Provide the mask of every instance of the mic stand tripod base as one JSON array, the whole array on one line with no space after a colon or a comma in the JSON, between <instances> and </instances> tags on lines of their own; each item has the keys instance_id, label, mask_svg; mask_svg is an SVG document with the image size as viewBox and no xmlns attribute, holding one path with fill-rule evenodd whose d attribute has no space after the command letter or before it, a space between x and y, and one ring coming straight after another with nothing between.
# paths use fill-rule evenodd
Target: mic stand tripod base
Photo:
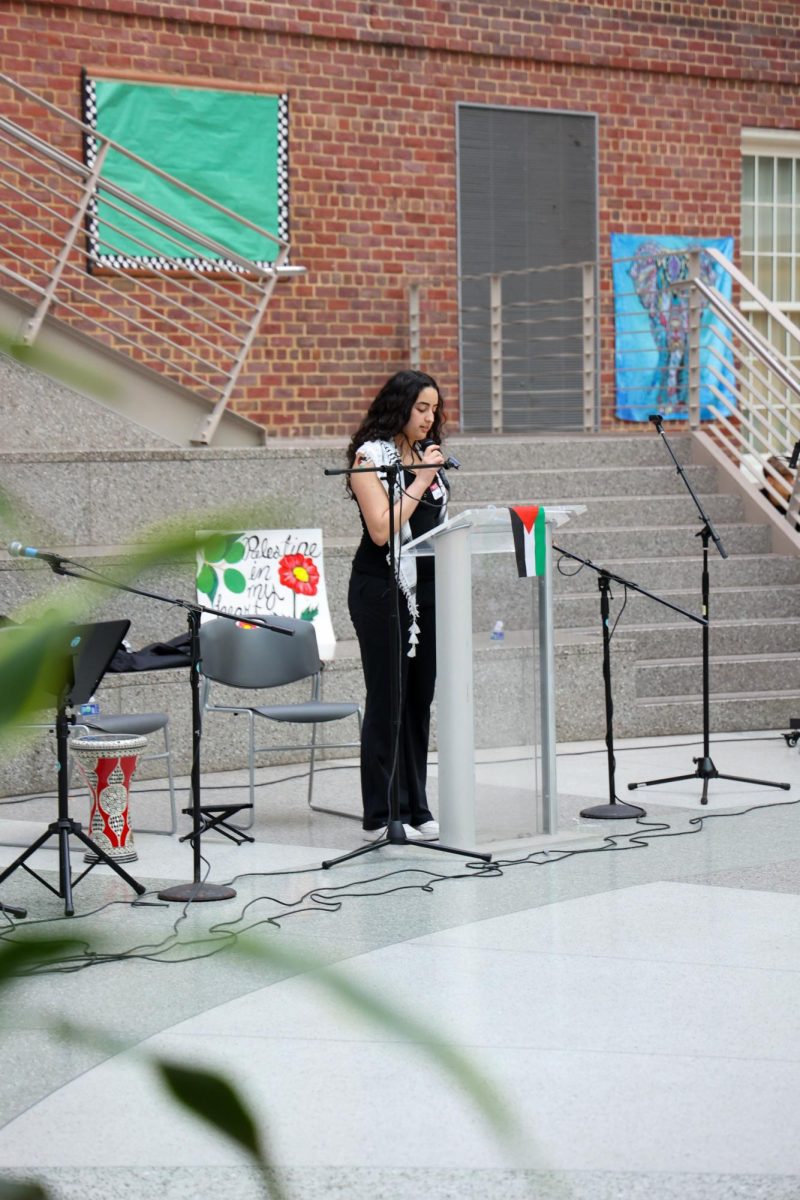
<instances>
[{"instance_id":1,"label":"mic stand tripod base","mask_svg":"<svg viewBox=\"0 0 800 1200\"><path fill-rule=\"evenodd\" d=\"M580 811L580 816L595 819L625 819L641 817L645 815L645 810L637 806L621 802L616 802L603 805L594 806Z\"/></svg>"},{"instance_id":2,"label":"mic stand tripod base","mask_svg":"<svg viewBox=\"0 0 800 1200\"><path fill-rule=\"evenodd\" d=\"M700 803L704 805L708 804L708 785L710 780L719 779L776 788L789 791L791 786L788 782L779 782L747 777L742 777L719 772L708 754L692 759L696 767L694 772L671 777L627 784L630 791L642 787L655 786L694 779L702 779L703 785Z\"/></svg>"},{"instance_id":3,"label":"mic stand tripod base","mask_svg":"<svg viewBox=\"0 0 800 1200\"><path fill-rule=\"evenodd\" d=\"M234 889L226 886L200 882L180 884L163 890L158 893L158 898L165 901L188 902L205 902L223 900L235 898L236 894Z\"/></svg>"},{"instance_id":4,"label":"mic stand tripod base","mask_svg":"<svg viewBox=\"0 0 800 1200\"><path fill-rule=\"evenodd\" d=\"M9 905L4 903L0 903L0 912L5 913L12 917L23 919L27 917L27 910L16 906Z\"/></svg>"},{"instance_id":5,"label":"mic stand tripod base","mask_svg":"<svg viewBox=\"0 0 800 1200\"><path fill-rule=\"evenodd\" d=\"M322 862L322 868L327 869L347 860L367 854L388 845L407 845L415 849L424 849L454 854L491 863L491 854L465 850L444 845L437 841L433 842L407 838L402 820L390 819L388 823L386 833L383 837L333 859Z\"/></svg>"}]
</instances>

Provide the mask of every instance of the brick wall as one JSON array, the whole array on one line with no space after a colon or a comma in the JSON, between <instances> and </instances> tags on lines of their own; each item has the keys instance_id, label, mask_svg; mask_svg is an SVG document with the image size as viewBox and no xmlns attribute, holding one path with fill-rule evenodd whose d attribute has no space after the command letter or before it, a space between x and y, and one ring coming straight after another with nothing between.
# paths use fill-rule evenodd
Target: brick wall
<instances>
[{"instance_id":1,"label":"brick wall","mask_svg":"<svg viewBox=\"0 0 800 1200\"><path fill-rule=\"evenodd\" d=\"M408 361L405 283L411 275L439 281L426 295L425 366L440 378L454 415L458 384L456 307L455 104L463 102L591 112L598 114L600 251L606 257L611 231L739 236L739 163L741 126L800 128L800 5L774 0L745 0L716 4L663 0L527 3L427 0L398 4L373 0L330 0L310 6L246 0L200 0L192 5L142 0L73 0L59 4L6 2L0 13L0 55L5 73L79 117L79 69L155 74L195 81L236 81L290 93L290 231L293 261L307 267L307 276L280 282L238 391L236 407L279 434L344 436L384 376ZM605 361L603 425L614 425L611 363Z\"/></svg>"}]
</instances>

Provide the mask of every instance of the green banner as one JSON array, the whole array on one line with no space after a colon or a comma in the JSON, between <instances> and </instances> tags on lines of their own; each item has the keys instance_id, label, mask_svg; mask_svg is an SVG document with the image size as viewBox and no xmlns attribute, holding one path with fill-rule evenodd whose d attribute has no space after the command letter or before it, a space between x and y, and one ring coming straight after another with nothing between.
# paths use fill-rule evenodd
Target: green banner
<instances>
[{"instance_id":1,"label":"green banner","mask_svg":"<svg viewBox=\"0 0 800 1200\"><path fill-rule=\"evenodd\" d=\"M277 236L283 236L281 191L285 181L286 122L285 97L211 88L167 86L96 79L87 85L93 90L94 124L97 131L196 190ZM271 262L278 252L275 244L112 149L103 164L101 180L116 184L173 217L223 244L227 249L253 262ZM118 212L104 195L101 184L96 212L96 248L100 256L136 260L160 257L211 260L226 257L212 254L201 245L176 234L185 245L176 244L159 223L151 221L158 233L146 228L127 211Z\"/></svg>"}]
</instances>

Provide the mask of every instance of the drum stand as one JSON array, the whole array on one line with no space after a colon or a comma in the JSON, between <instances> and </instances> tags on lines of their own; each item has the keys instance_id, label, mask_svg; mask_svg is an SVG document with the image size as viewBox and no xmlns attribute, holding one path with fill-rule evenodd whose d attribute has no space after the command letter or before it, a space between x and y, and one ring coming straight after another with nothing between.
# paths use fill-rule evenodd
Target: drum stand
<instances>
[{"instance_id":1,"label":"drum stand","mask_svg":"<svg viewBox=\"0 0 800 1200\"><path fill-rule=\"evenodd\" d=\"M66 916L74 916L73 889L100 861L110 867L140 896L147 889L135 880L83 831L81 824L69 816L68 754L67 741L70 721L66 714L64 694L59 700L55 725L57 746L58 780L58 818L8 867L0 875L0 884L20 866L57 896L64 899ZM27 860L53 837L58 838L59 884L57 889L29 866ZM97 862L92 862L80 875L73 879L70 857L70 837L75 837L87 847L93 856L97 856ZM26 915L24 909L15 914L8 906L4 906L5 911L10 911L14 915Z\"/></svg>"}]
</instances>

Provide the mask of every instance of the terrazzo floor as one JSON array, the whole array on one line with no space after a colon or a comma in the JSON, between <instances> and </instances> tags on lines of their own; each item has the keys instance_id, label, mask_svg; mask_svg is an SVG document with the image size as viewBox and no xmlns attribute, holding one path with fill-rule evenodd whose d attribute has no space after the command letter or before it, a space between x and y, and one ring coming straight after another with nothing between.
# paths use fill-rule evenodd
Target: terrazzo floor
<instances>
[{"instance_id":1,"label":"terrazzo floor","mask_svg":"<svg viewBox=\"0 0 800 1200\"><path fill-rule=\"evenodd\" d=\"M213 834L203 839L203 874L236 889L235 899L209 904L160 904L155 893L167 884L192 880L192 850L173 836L138 835L138 860L127 869L149 889L142 904L114 873L99 867L75 887L76 917L64 919L62 901L21 869L0 888L2 902L27 906L26 921L5 920L3 951L26 932L74 939L41 972L16 978L0 992L0 1174L39 1180L57 1200L121 1198L180 1200L217 1191L233 1200L281 1194L285 1200L550 1197L580 1200L768 1200L800 1197L800 755L777 731L715 737L711 754L719 772L791 783L789 792L717 778L702 809L698 779L628 793L627 783L692 771L701 741L689 737L617 743L617 793L648 810L640 822L581 819L580 808L609 800L606 751L599 742L559 747L560 835L494 845L493 866L412 847L389 847L324 872L321 861L361 842L358 823L305 809L305 784L295 767L261 771L254 845L237 847ZM173 1103L159 1081L154 1059L219 1070L237 1086L255 1116L273 1168L265 1177L230 1139ZM478 772L482 846L490 841L491 807L518 803L531 773L523 750L484 752ZM0 806L0 868L13 861L54 816L53 799ZM357 773L339 762L318 775L317 804L357 811ZM163 820L166 798L145 780L131 803L142 826ZM239 793L242 773L204 779L205 802ZM48 881L57 879L55 852L46 848L33 864ZM74 795L73 814L84 819L85 796Z\"/></svg>"}]
</instances>

